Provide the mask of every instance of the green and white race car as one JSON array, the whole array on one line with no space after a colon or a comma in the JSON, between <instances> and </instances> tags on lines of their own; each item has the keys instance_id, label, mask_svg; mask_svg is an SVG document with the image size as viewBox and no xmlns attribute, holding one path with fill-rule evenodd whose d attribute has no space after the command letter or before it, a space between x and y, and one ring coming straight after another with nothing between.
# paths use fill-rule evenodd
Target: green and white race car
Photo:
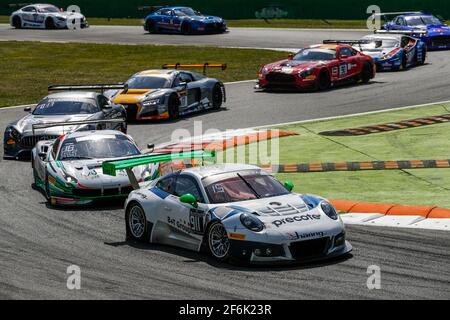
<instances>
[{"instance_id":1,"label":"green and white race car","mask_svg":"<svg viewBox=\"0 0 450 320\"><path fill-rule=\"evenodd\" d=\"M102 130L100 131L84 131L74 132L61 136L53 141L39 141L32 151L32 164L34 180L34 187L41 190L52 205L83 205L90 204L97 200L106 199L125 199L133 189L128 178L126 171L119 171L115 177L108 176L103 174L102 163L108 160L117 160L122 158L141 157L141 152L131 137L119 131L111 130ZM140 183L155 178L158 174L158 165L142 165L131 169Z\"/></svg>"}]
</instances>

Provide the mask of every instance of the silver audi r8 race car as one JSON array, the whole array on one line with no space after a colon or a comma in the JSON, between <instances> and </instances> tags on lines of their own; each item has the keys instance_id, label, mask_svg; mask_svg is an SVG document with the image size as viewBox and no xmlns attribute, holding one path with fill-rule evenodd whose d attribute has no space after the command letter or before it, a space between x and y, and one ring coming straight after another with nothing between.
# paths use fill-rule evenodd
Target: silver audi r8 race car
<instances>
[{"instance_id":1,"label":"silver audi r8 race car","mask_svg":"<svg viewBox=\"0 0 450 320\"><path fill-rule=\"evenodd\" d=\"M24 28L55 29L80 28L86 28L89 26L85 16L80 13L63 11L55 6L48 4L31 4L33 5L28 5L12 13L10 17L10 25L17 29Z\"/></svg>"},{"instance_id":2,"label":"silver audi r8 race car","mask_svg":"<svg viewBox=\"0 0 450 320\"><path fill-rule=\"evenodd\" d=\"M346 240L345 227L334 207L325 199L315 196L292 193L293 185L288 182L283 185L272 176L256 166L232 164L187 168L161 177L147 184L143 184L129 195L125 205L126 236L128 240L167 244L197 251L206 250L219 261L235 260L254 263L277 262L312 261L343 255L351 251L352 247ZM114 162L104 162L103 173L114 175L118 171L138 165L183 158L210 157L215 156L205 151L196 151L190 153L143 157L141 161L125 160ZM129 180L136 180L133 176Z\"/></svg>"},{"instance_id":3,"label":"silver audi r8 race car","mask_svg":"<svg viewBox=\"0 0 450 320\"><path fill-rule=\"evenodd\" d=\"M222 82L191 71L161 69L163 70L149 70L140 72L132 76L125 84L126 88L121 90L113 90L104 92L114 103L124 105L127 111L127 116L128 120L144 120L175 119L185 115L203 110L212 109L220 109L222 105L226 100L225 88ZM198 65L173 65L181 68L194 67ZM200 67L208 68L215 67L215 65L200 65ZM225 68L225 65L220 65L221 68Z\"/></svg>"},{"instance_id":4,"label":"silver audi r8 race car","mask_svg":"<svg viewBox=\"0 0 450 320\"><path fill-rule=\"evenodd\" d=\"M94 92L75 92L69 91L67 92L54 93L47 96L37 104L34 108L28 107L24 109L28 114L24 117L8 125L4 134L4 158L9 159L15 159L28 158L32 149L38 141L45 140L53 140L65 133L78 130L107 129L116 129L126 133L127 125L125 121L99 123L98 120L105 120L118 119L122 120L126 118L126 112L123 106L115 105L106 97L102 94ZM87 120L96 121L95 123L85 124ZM51 87L48 89L64 89L57 87ZM42 126L42 125L54 124L51 126Z\"/></svg>"},{"instance_id":5,"label":"silver audi r8 race car","mask_svg":"<svg viewBox=\"0 0 450 320\"><path fill-rule=\"evenodd\" d=\"M86 205L98 200L125 199L133 189L126 172L122 171L117 173L115 177L104 175L102 171L102 163L107 160L112 160L127 157L141 157L141 152L132 138L119 131L108 130L88 131L74 132L60 137L53 141L40 141L32 151L32 165L34 181L34 187L42 190L51 205ZM157 166L142 165L132 169L139 182L155 178L157 174Z\"/></svg>"}]
</instances>

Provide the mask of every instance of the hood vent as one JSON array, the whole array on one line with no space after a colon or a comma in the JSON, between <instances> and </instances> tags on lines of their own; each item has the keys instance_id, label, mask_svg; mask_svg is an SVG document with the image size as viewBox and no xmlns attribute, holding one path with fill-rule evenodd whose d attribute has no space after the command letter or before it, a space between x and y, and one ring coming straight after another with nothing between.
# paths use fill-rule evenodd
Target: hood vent
<instances>
[{"instance_id":1,"label":"hood vent","mask_svg":"<svg viewBox=\"0 0 450 320\"><path fill-rule=\"evenodd\" d=\"M261 215L278 216L284 216L298 214L305 213L309 211L309 209L306 205L302 203L303 204L290 204L278 206L272 206L270 205L265 208L258 210L258 211Z\"/></svg>"}]
</instances>

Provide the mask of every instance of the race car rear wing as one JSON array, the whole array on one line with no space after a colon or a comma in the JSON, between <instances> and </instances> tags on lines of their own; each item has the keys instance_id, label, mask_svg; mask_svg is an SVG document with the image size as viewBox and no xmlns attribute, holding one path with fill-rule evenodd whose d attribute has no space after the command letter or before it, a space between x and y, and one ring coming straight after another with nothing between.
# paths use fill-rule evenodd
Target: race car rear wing
<instances>
[{"instance_id":1,"label":"race car rear wing","mask_svg":"<svg viewBox=\"0 0 450 320\"><path fill-rule=\"evenodd\" d=\"M206 75L206 72L208 68L219 68L223 71L227 69L227 64L212 64L208 63L200 64L183 64L178 63L174 64L166 64L162 65L162 69L175 69L175 70L179 69L198 68L202 68L203 70L203 74Z\"/></svg>"},{"instance_id":2,"label":"race car rear wing","mask_svg":"<svg viewBox=\"0 0 450 320\"><path fill-rule=\"evenodd\" d=\"M400 15L409 14L423 14L423 12L421 11L409 11L404 12L388 12L376 13L372 14L370 18L368 19L374 19L377 17L383 17L387 22L389 19L389 17L395 17Z\"/></svg>"},{"instance_id":3,"label":"race car rear wing","mask_svg":"<svg viewBox=\"0 0 450 320\"><path fill-rule=\"evenodd\" d=\"M127 92L128 86L128 85L123 83L119 83L117 84L106 84L84 85L53 85L48 87L48 91L86 91L90 90L95 91L101 91L103 92L107 90L126 90Z\"/></svg>"},{"instance_id":4,"label":"race car rear wing","mask_svg":"<svg viewBox=\"0 0 450 320\"><path fill-rule=\"evenodd\" d=\"M418 36L426 35L427 33L427 31L423 30L375 30L374 33L377 34L399 34L415 36L415 35Z\"/></svg>"},{"instance_id":5,"label":"race car rear wing","mask_svg":"<svg viewBox=\"0 0 450 320\"><path fill-rule=\"evenodd\" d=\"M373 42L377 40L325 40L324 39L323 44L344 44L351 45L364 44L368 44Z\"/></svg>"},{"instance_id":6,"label":"race car rear wing","mask_svg":"<svg viewBox=\"0 0 450 320\"><path fill-rule=\"evenodd\" d=\"M103 162L102 167L104 175L116 176L117 171L121 170L125 170L132 186L136 190L140 188L139 183L132 169L135 167L144 165L181 160L201 159L203 163L207 159L211 159L215 160L216 156L215 151L203 150L199 150L195 151L185 152L166 154L150 155L135 157L112 161Z\"/></svg>"},{"instance_id":7,"label":"race car rear wing","mask_svg":"<svg viewBox=\"0 0 450 320\"><path fill-rule=\"evenodd\" d=\"M54 127L59 127L76 126L93 125L98 124L96 125L109 124L124 124L126 123L126 119L110 119L108 120L96 120L78 121L60 122L44 124L34 124L32 125L32 129L33 135L35 135L35 131ZM72 130L72 132L78 131L81 129L76 129L78 130Z\"/></svg>"}]
</instances>

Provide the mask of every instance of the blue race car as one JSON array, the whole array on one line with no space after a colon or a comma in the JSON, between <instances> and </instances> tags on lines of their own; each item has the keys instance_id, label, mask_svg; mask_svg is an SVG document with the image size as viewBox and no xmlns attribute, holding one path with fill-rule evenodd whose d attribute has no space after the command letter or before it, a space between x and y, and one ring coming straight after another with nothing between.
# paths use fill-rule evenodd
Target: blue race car
<instances>
[{"instance_id":1,"label":"blue race car","mask_svg":"<svg viewBox=\"0 0 450 320\"><path fill-rule=\"evenodd\" d=\"M424 65L426 61L427 51L425 43L421 40L407 35L400 31L395 31L379 30L374 34L368 35L359 40L325 40L324 43L331 44L331 43L351 45L355 49L373 58L378 72L383 71L396 71L405 70L414 66Z\"/></svg>"},{"instance_id":2,"label":"blue race car","mask_svg":"<svg viewBox=\"0 0 450 320\"><path fill-rule=\"evenodd\" d=\"M442 21L433 15L418 12L412 13L379 14L382 16L395 16L392 20L383 25L383 29L388 30L396 30L412 32L412 35L419 38L426 43L428 50L450 49L450 27L442 22Z\"/></svg>"},{"instance_id":3,"label":"blue race car","mask_svg":"<svg viewBox=\"0 0 450 320\"><path fill-rule=\"evenodd\" d=\"M163 7L147 16L144 22L144 29L150 33L175 33L188 35L189 34L223 33L227 31L227 26L224 20L219 17L203 15L203 14L188 7L176 7Z\"/></svg>"}]
</instances>

